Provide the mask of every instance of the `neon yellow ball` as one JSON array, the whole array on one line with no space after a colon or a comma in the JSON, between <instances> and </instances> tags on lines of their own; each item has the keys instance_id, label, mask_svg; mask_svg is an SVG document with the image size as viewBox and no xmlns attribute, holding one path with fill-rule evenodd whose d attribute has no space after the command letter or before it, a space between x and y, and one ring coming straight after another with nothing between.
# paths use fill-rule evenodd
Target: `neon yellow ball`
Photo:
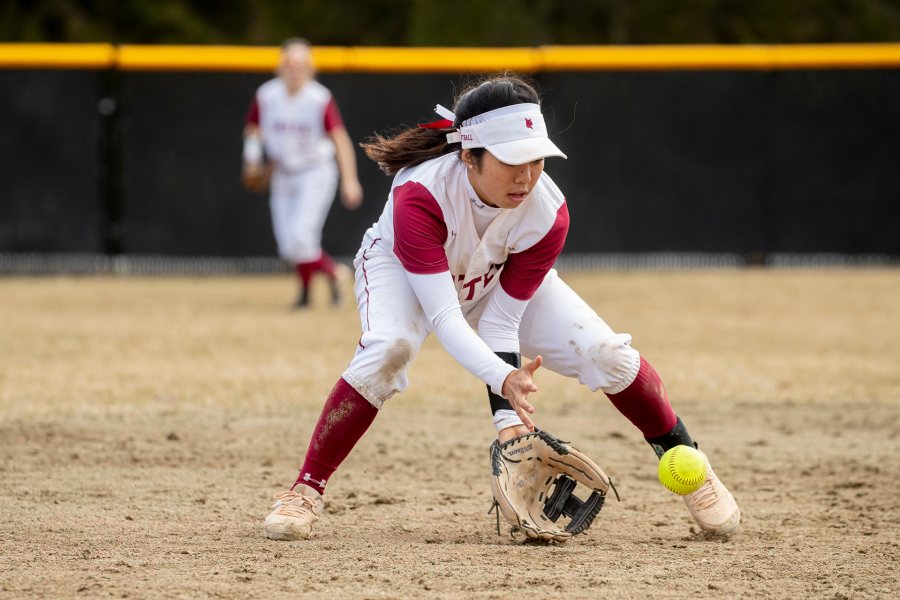
<instances>
[{"instance_id":1,"label":"neon yellow ball","mask_svg":"<svg viewBox=\"0 0 900 600\"><path fill-rule=\"evenodd\" d=\"M665 452L659 462L658 473L659 479L663 486L676 494L685 495L695 492L703 485L707 474L707 467L705 457L697 449L684 445L678 445Z\"/></svg>"}]
</instances>

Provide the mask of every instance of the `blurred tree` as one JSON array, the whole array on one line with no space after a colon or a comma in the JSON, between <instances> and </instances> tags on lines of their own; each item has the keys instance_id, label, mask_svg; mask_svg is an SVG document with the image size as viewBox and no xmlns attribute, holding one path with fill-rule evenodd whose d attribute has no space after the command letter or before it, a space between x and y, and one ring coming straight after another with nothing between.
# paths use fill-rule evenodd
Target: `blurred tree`
<instances>
[{"instance_id":1,"label":"blurred tree","mask_svg":"<svg viewBox=\"0 0 900 600\"><path fill-rule=\"evenodd\" d=\"M410 0L274 0L267 2L250 0L258 26L252 38L248 36L244 41L263 44L278 43L286 38L298 35L320 45L405 45L405 29Z\"/></svg>"},{"instance_id":2,"label":"blurred tree","mask_svg":"<svg viewBox=\"0 0 900 600\"><path fill-rule=\"evenodd\" d=\"M214 2L195 0L4 0L0 5L0 41L228 44L274 44L298 34L319 45L456 46L527 46L549 44L756 43L900 42L900 0L661 0L337 0L221 0Z\"/></svg>"},{"instance_id":3,"label":"blurred tree","mask_svg":"<svg viewBox=\"0 0 900 600\"><path fill-rule=\"evenodd\" d=\"M456 0L452 2L435 2L428 0L413 0L410 5L406 29L406 44L414 46L434 45L439 46L531 46L546 42L547 19L554 0L494 0L488 3L481 0Z\"/></svg>"}]
</instances>

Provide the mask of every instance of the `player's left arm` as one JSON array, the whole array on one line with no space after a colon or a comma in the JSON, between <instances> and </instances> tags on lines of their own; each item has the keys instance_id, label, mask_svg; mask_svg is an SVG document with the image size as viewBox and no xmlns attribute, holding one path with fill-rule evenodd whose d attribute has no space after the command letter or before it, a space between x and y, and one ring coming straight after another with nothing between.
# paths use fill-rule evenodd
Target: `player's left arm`
<instances>
[{"instance_id":1,"label":"player's left arm","mask_svg":"<svg viewBox=\"0 0 900 600\"><path fill-rule=\"evenodd\" d=\"M341 201L347 210L353 210L359 207L363 198L363 192L358 177L355 150L350 137L343 122L335 100L332 98L327 105L325 113L325 130L335 146L335 156L340 173L341 181L340 187Z\"/></svg>"},{"instance_id":2,"label":"player's left arm","mask_svg":"<svg viewBox=\"0 0 900 600\"><path fill-rule=\"evenodd\" d=\"M245 169L248 167L257 167L262 164L264 158L264 154L260 124L260 110L259 103L255 95L246 114L242 135L244 143L243 150L243 160Z\"/></svg>"}]
</instances>

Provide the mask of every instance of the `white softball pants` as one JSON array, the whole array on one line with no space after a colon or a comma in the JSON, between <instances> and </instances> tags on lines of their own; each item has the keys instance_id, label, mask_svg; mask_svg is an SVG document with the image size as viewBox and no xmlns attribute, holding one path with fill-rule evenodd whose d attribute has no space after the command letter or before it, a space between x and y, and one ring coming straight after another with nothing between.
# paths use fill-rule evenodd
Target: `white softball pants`
<instances>
[{"instance_id":1,"label":"white softball pants","mask_svg":"<svg viewBox=\"0 0 900 600\"><path fill-rule=\"evenodd\" d=\"M289 173L276 168L271 181L270 206L274 233L280 257L294 264L312 262L319 259L321 255L321 245L322 231L330 208L334 200L338 181L338 170L335 163L330 162L296 173Z\"/></svg>"},{"instance_id":2,"label":"white softball pants","mask_svg":"<svg viewBox=\"0 0 900 600\"><path fill-rule=\"evenodd\" d=\"M394 257L382 254L379 248L370 248L359 253L354 263L356 270L355 288L362 328L362 333L355 355L342 377L379 410L389 397L408 388L407 368L432 329L406 277L404 269ZM631 346L631 335L615 333L552 269L526 307L519 329L521 354L528 357L543 356L543 367L565 376L575 378L591 390L618 393L630 385L640 369L640 355ZM475 326L487 300L487 296L477 303L464 307L464 315L471 326Z\"/></svg>"}]
</instances>

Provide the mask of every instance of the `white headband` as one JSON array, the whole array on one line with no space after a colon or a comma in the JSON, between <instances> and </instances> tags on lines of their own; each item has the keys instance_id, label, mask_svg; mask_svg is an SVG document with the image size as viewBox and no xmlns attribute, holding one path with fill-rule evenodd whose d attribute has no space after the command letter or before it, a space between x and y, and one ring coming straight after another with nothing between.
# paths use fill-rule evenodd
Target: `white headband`
<instances>
[{"instance_id":1,"label":"white headband","mask_svg":"<svg viewBox=\"0 0 900 600\"><path fill-rule=\"evenodd\" d=\"M463 148L485 148L499 160L509 165L519 165L552 156L568 158L548 137L545 122L538 105L531 102L511 105L483 113L463 122L458 131L447 134L448 143L461 142ZM434 110L441 116L453 122L456 118L453 112L438 104Z\"/></svg>"}]
</instances>

